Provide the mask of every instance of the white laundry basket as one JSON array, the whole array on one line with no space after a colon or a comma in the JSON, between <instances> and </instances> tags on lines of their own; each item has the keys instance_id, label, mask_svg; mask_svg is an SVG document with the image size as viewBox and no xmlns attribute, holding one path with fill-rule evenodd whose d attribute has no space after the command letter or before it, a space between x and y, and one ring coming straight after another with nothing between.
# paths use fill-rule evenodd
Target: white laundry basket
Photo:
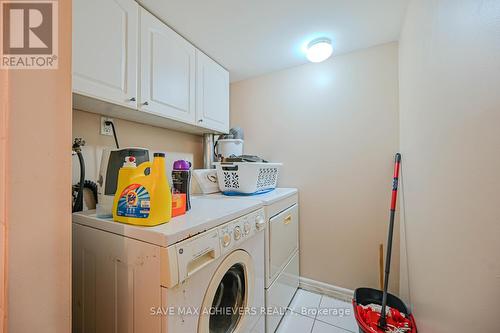
<instances>
[{"instance_id":1,"label":"white laundry basket","mask_svg":"<svg viewBox=\"0 0 500 333\"><path fill-rule=\"evenodd\" d=\"M248 195L262 193L276 188L278 180L279 173L282 163L235 162L223 162L221 163L215 163L219 187L222 192L226 194L244 194Z\"/></svg>"}]
</instances>

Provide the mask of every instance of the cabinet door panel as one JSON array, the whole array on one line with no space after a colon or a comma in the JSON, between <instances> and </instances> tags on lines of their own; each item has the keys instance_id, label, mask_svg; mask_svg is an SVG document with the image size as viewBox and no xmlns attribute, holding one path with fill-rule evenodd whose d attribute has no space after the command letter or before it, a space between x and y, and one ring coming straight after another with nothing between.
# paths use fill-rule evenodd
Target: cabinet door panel
<instances>
[{"instance_id":1,"label":"cabinet door panel","mask_svg":"<svg viewBox=\"0 0 500 333\"><path fill-rule=\"evenodd\" d=\"M195 48L185 40L145 10L141 10L141 101L140 106L141 110L190 123L194 123L195 117Z\"/></svg>"},{"instance_id":2,"label":"cabinet door panel","mask_svg":"<svg viewBox=\"0 0 500 333\"><path fill-rule=\"evenodd\" d=\"M138 11L138 5L132 0L74 0L73 5L73 91L88 96L131 107L136 107L136 102L129 100L137 96L137 67Z\"/></svg>"},{"instance_id":3,"label":"cabinet door panel","mask_svg":"<svg viewBox=\"0 0 500 333\"><path fill-rule=\"evenodd\" d=\"M228 132L229 126L229 75L228 71L204 54L198 50L197 55L197 121L201 126L222 132Z\"/></svg>"}]
</instances>

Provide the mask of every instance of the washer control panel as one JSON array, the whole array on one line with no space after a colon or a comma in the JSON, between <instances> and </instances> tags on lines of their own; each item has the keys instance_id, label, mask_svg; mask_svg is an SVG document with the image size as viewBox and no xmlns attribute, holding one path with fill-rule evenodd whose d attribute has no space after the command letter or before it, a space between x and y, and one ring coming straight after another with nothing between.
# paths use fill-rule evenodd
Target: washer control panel
<instances>
[{"instance_id":1,"label":"washer control panel","mask_svg":"<svg viewBox=\"0 0 500 333\"><path fill-rule=\"evenodd\" d=\"M209 265L223 254L225 254L237 248L239 244L258 233L263 231L266 226L263 209L259 209L242 217L206 231L198 235L178 243L167 248L165 253L162 254L164 262L175 266L162 268L162 281L164 287L171 287L183 281L200 270Z\"/></svg>"},{"instance_id":2,"label":"washer control panel","mask_svg":"<svg viewBox=\"0 0 500 333\"><path fill-rule=\"evenodd\" d=\"M226 253L248 238L259 232L264 230L266 226L263 208L228 223L219 229L219 235L222 252Z\"/></svg>"}]
</instances>

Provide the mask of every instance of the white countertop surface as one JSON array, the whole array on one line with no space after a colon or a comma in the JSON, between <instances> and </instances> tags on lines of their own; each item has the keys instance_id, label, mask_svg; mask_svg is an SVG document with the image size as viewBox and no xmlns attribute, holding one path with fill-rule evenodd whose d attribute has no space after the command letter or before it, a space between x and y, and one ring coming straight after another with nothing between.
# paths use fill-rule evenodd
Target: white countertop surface
<instances>
[{"instance_id":1,"label":"white countertop surface","mask_svg":"<svg viewBox=\"0 0 500 333\"><path fill-rule=\"evenodd\" d=\"M111 219L96 218L95 210L73 213L73 223L76 223L146 242L164 247L166 247L204 231L220 225L261 208L263 203L257 200L247 200L240 198L224 197L225 201L218 197L205 196L201 197L192 197L191 203L193 208L184 215L173 218L167 223L153 227L146 227L136 226L115 222Z\"/></svg>"},{"instance_id":2,"label":"white countertop surface","mask_svg":"<svg viewBox=\"0 0 500 333\"><path fill-rule=\"evenodd\" d=\"M278 201L298 193L298 190L295 188L277 188L272 191L262 194L253 195L245 196L227 196L221 193L217 193L208 195L201 195L196 197L205 198L224 199L247 200L251 200L261 202L264 206L268 206Z\"/></svg>"}]
</instances>

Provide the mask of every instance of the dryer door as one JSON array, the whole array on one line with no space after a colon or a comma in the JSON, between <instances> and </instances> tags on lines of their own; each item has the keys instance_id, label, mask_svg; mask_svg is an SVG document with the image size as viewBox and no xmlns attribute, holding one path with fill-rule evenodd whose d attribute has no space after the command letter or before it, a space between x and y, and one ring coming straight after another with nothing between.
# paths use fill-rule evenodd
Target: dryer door
<instances>
[{"instance_id":1,"label":"dryer door","mask_svg":"<svg viewBox=\"0 0 500 333\"><path fill-rule=\"evenodd\" d=\"M255 282L254 277L254 268L252 258L246 251L240 250L236 250L227 256L220 265L216 271L209 285L203 301L198 328L198 333L221 333L244 332L246 328L245 317L252 309L249 308L253 301L254 287Z\"/></svg>"}]
</instances>

